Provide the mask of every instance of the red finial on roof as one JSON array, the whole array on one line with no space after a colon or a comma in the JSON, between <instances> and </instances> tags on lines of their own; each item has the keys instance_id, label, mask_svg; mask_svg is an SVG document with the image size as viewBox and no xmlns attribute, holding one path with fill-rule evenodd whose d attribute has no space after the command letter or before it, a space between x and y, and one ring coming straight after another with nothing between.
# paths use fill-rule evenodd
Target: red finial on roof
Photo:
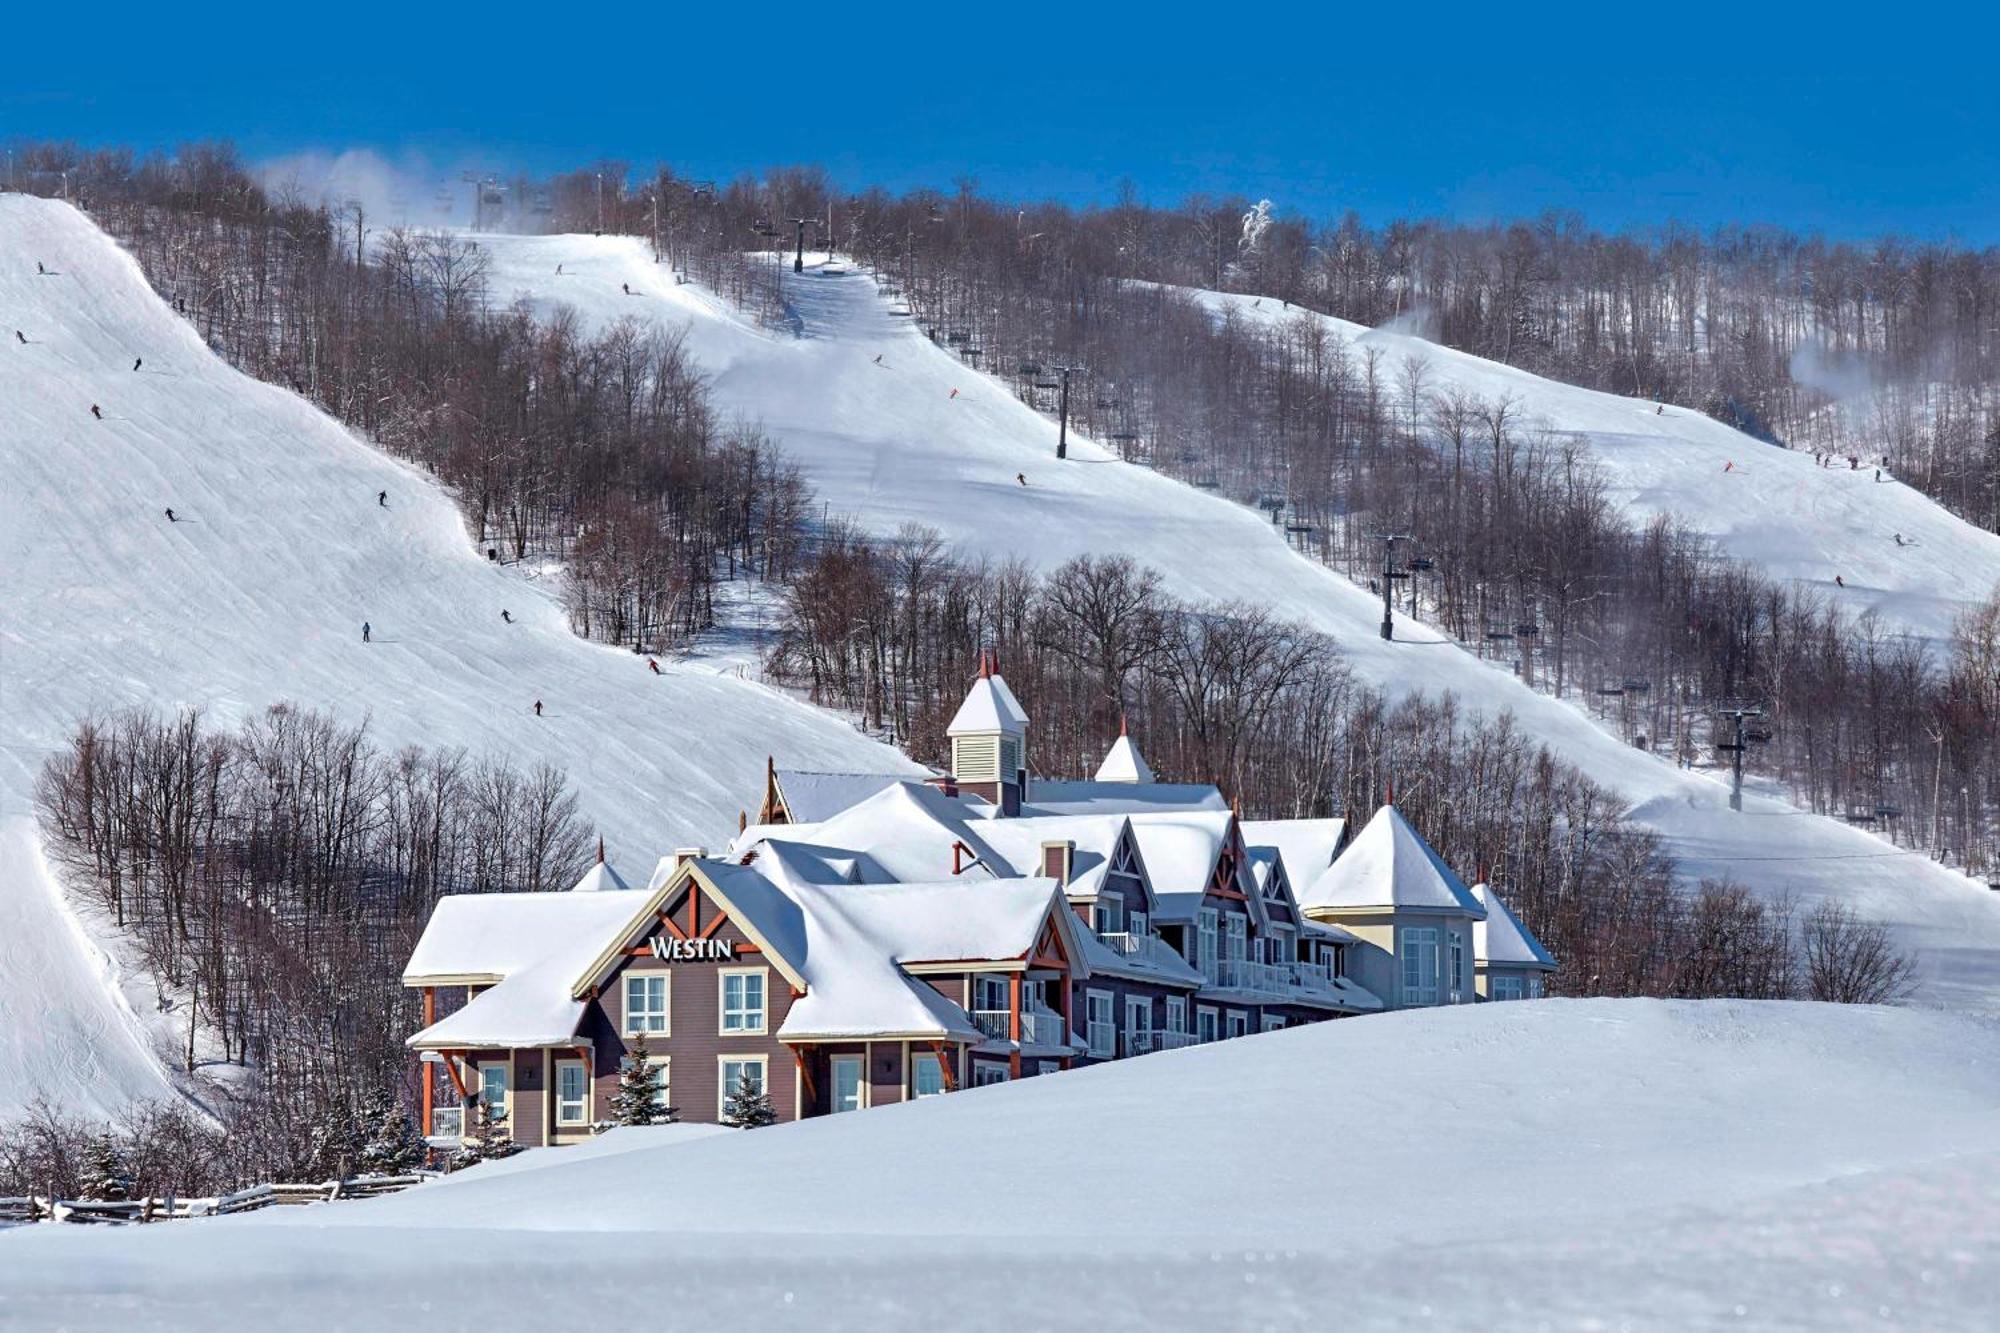
<instances>
[{"instance_id":1,"label":"red finial on roof","mask_svg":"<svg viewBox=\"0 0 2000 1333\"><path fill-rule=\"evenodd\" d=\"M979 678L983 679L990 678L993 672L992 650L982 648L980 655Z\"/></svg>"},{"instance_id":2,"label":"red finial on roof","mask_svg":"<svg viewBox=\"0 0 2000 1333\"><path fill-rule=\"evenodd\" d=\"M1232 814L1240 821L1242 814L1240 795L1232 797L1231 804Z\"/></svg>"},{"instance_id":3,"label":"red finial on roof","mask_svg":"<svg viewBox=\"0 0 2000 1333\"><path fill-rule=\"evenodd\" d=\"M739 835L746 831L747 827L747 809L739 809Z\"/></svg>"},{"instance_id":4,"label":"red finial on roof","mask_svg":"<svg viewBox=\"0 0 2000 1333\"><path fill-rule=\"evenodd\" d=\"M1120 727L1119 736L1124 737L1128 735L1127 719L1124 713L1121 711L1120 722Z\"/></svg>"},{"instance_id":5,"label":"red finial on roof","mask_svg":"<svg viewBox=\"0 0 2000 1333\"><path fill-rule=\"evenodd\" d=\"M1394 788L1393 779L1390 779L1387 784L1385 805L1394 805Z\"/></svg>"},{"instance_id":6,"label":"red finial on roof","mask_svg":"<svg viewBox=\"0 0 2000 1333\"><path fill-rule=\"evenodd\" d=\"M602 835L599 836L597 850L597 862L602 865L605 860L605 847Z\"/></svg>"}]
</instances>

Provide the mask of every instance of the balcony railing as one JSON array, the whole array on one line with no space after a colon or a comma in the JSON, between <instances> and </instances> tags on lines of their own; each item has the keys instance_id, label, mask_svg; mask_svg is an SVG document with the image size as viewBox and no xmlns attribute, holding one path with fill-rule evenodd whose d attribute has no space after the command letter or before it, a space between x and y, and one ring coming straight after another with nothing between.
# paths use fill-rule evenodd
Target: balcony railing
<instances>
[{"instance_id":1,"label":"balcony railing","mask_svg":"<svg viewBox=\"0 0 2000 1333\"><path fill-rule=\"evenodd\" d=\"M1067 1040L1061 1015L1049 1010L1024 1008L1020 1016L1020 1039L1023 1044L1050 1047L1066 1046ZM1012 1040L1012 1013L1008 1010L976 1010L972 1015L975 1027L990 1040Z\"/></svg>"},{"instance_id":2,"label":"balcony railing","mask_svg":"<svg viewBox=\"0 0 2000 1333\"><path fill-rule=\"evenodd\" d=\"M1158 1049L1178 1049L1196 1044L1196 1038L1193 1033L1166 1030L1153 1033Z\"/></svg>"},{"instance_id":3,"label":"balcony railing","mask_svg":"<svg viewBox=\"0 0 2000 1333\"><path fill-rule=\"evenodd\" d=\"M1180 953L1166 946L1156 935L1125 932L1112 932L1099 935L1099 939L1114 952L1122 956L1160 965L1183 962Z\"/></svg>"}]
</instances>

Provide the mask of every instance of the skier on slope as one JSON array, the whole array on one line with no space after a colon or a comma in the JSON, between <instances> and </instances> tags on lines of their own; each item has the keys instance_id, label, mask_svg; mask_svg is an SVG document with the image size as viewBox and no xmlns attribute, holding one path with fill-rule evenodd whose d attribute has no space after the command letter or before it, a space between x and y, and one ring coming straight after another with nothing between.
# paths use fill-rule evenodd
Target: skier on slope
<instances>
[{"instance_id":1,"label":"skier on slope","mask_svg":"<svg viewBox=\"0 0 2000 1333\"><path fill-rule=\"evenodd\" d=\"M164 512L170 524L178 521L172 507L167 507Z\"/></svg>"},{"instance_id":2,"label":"skier on slope","mask_svg":"<svg viewBox=\"0 0 2000 1333\"><path fill-rule=\"evenodd\" d=\"M102 413L99 405L92 403L90 410L94 418L102 421Z\"/></svg>"},{"instance_id":3,"label":"skier on slope","mask_svg":"<svg viewBox=\"0 0 2000 1333\"><path fill-rule=\"evenodd\" d=\"M1841 588L1845 587L1844 579L1841 575L1836 575L1835 580L1836 585Z\"/></svg>"},{"instance_id":4,"label":"skier on slope","mask_svg":"<svg viewBox=\"0 0 2000 1333\"><path fill-rule=\"evenodd\" d=\"M563 264L559 262L556 269L556 275L561 276L563 273Z\"/></svg>"},{"instance_id":5,"label":"skier on slope","mask_svg":"<svg viewBox=\"0 0 2000 1333\"><path fill-rule=\"evenodd\" d=\"M1017 473L1017 481L1021 486L1026 487L1028 483L1027 482L1024 473Z\"/></svg>"},{"instance_id":6,"label":"skier on slope","mask_svg":"<svg viewBox=\"0 0 2000 1333\"><path fill-rule=\"evenodd\" d=\"M1879 467L1874 470L1874 481L1879 484L1882 479L1881 471Z\"/></svg>"},{"instance_id":7,"label":"skier on slope","mask_svg":"<svg viewBox=\"0 0 2000 1333\"><path fill-rule=\"evenodd\" d=\"M17 340L24 345L28 342L23 332L17 329L16 334Z\"/></svg>"},{"instance_id":8,"label":"skier on slope","mask_svg":"<svg viewBox=\"0 0 2000 1333\"><path fill-rule=\"evenodd\" d=\"M143 362L143 358L135 358L133 370L135 372L139 371Z\"/></svg>"},{"instance_id":9,"label":"skier on slope","mask_svg":"<svg viewBox=\"0 0 2000 1333\"><path fill-rule=\"evenodd\" d=\"M662 674L656 660L649 657L647 660L647 664L652 673L656 675Z\"/></svg>"},{"instance_id":10,"label":"skier on slope","mask_svg":"<svg viewBox=\"0 0 2000 1333\"><path fill-rule=\"evenodd\" d=\"M512 623L511 615L509 611L503 608L501 615L503 622L510 624Z\"/></svg>"},{"instance_id":11,"label":"skier on slope","mask_svg":"<svg viewBox=\"0 0 2000 1333\"><path fill-rule=\"evenodd\" d=\"M631 294L628 283L621 283L621 289L626 296L630 296Z\"/></svg>"},{"instance_id":12,"label":"skier on slope","mask_svg":"<svg viewBox=\"0 0 2000 1333\"><path fill-rule=\"evenodd\" d=\"M386 490L378 491L378 507L386 507Z\"/></svg>"},{"instance_id":13,"label":"skier on slope","mask_svg":"<svg viewBox=\"0 0 2000 1333\"><path fill-rule=\"evenodd\" d=\"M37 261L37 269L38 275L46 275L46 269L41 261Z\"/></svg>"},{"instance_id":14,"label":"skier on slope","mask_svg":"<svg viewBox=\"0 0 2000 1333\"><path fill-rule=\"evenodd\" d=\"M543 713L543 705L541 700L537 699L533 705L534 712L537 717L541 717Z\"/></svg>"},{"instance_id":15,"label":"skier on slope","mask_svg":"<svg viewBox=\"0 0 2000 1333\"><path fill-rule=\"evenodd\" d=\"M362 629L362 640L365 644L371 642L372 626L365 620Z\"/></svg>"},{"instance_id":16,"label":"skier on slope","mask_svg":"<svg viewBox=\"0 0 2000 1333\"><path fill-rule=\"evenodd\" d=\"M1900 532L1894 534L1895 543L1898 547L1902 547L1908 544L1906 540Z\"/></svg>"},{"instance_id":17,"label":"skier on slope","mask_svg":"<svg viewBox=\"0 0 2000 1333\"><path fill-rule=\"evenodd\" d=\"M950 391L949 398L954 400L959 394L959 390L953 387Z\"/></svg>"},{"instance_id":18,"label":"skier on slope","mask_svg":"<svg viewBox=\"0 0 2000 1333\"><path fill-rule=\"evenodd\" d=\"M1733 461L1726 461L1724 472L1726 473L1733 471Z\"/></svg>"}]
</instances>

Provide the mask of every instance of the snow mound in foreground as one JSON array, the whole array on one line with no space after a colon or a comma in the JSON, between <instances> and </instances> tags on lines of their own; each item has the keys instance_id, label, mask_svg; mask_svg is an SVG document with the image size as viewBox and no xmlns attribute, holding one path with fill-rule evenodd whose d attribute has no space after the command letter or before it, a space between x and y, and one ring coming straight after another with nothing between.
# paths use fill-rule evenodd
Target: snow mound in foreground
<instances>
[{"instance_id":1,"label":"snow mound in foreground","mask_svg":"<svg viewBox=\"0 0 2000 1333\"><path fill-rule=\"evenodd\" d=\"M381 1328L437 1302L456 1319L552 1317L592 1294L628 1296L652 1312L771 1328L1290 1327L1573 1323L1587 1317L1649 1324L1972 1326L2000 1292L2000 1157L1990 1146L2000 1087L2000 1030L1988 1020L1918 1011L1730 1002L1551 1001L1419 1011L1287 1031L855 1115L570 1159L482 1179L473 1175L373 1202L106 1234L41 1229L0 1241L0 1280L19 1314L141 1328L194 1326L212 1315L276 1313Z\"/></svg>"}]
</instances>

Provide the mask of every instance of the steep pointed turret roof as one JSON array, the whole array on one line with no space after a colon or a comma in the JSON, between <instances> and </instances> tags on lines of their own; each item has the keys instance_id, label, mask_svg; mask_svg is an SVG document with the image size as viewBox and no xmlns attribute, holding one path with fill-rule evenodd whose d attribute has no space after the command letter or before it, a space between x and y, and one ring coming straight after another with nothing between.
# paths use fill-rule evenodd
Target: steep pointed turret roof
<instances>
[{"instance_id":1,"label":"steep pointed turret roof","mask_svg":"<svg viewBox=\"0 0 2000 1333\"><path fill-rule=\"evenodd\" d=\"M1120 732L1095 775L1095 781L1121 783L1153 783L1155 776L1126 730L1122 718Z\"/></svg>"},{"instance_id":2,"label":"steep pointed turret roof","mask_svg":"<svg viewBox=\"0 0 2000 1333\"><path fill-rule=\"evenodd\" d=\"M982 653L980 670L965 698L947 728L947 734L966 732L1003 732L1013 734L1025 733L1029 720L999 671L991 653Z\"/></svg>"},{"instance_id":3,"label":"steep pointed turret roof","mask_svg":"<svg viewBox=\"0 0 2000 1333\"><path fill-rule=\"evenodd\" d=\"M1558 963L1487 883L1481 882L1470 890L1487 911L1486 920L1474 923L1473 936L1475 961L1482 963L1554 969Z\"/></svg>"},{"instance_id":4,"label":"steep pointed turret roof","mask_svg":"<svg viewBox=\"0 0 2000 1333\"><path fill-rule=\"evenodd\" d=\"M1392 805L1384 805L1332 864L1309 884L1294 887L1302 909L1389 909L1451 913L1484 919L1485 907Z\"/></svg>"}]
</instances>

